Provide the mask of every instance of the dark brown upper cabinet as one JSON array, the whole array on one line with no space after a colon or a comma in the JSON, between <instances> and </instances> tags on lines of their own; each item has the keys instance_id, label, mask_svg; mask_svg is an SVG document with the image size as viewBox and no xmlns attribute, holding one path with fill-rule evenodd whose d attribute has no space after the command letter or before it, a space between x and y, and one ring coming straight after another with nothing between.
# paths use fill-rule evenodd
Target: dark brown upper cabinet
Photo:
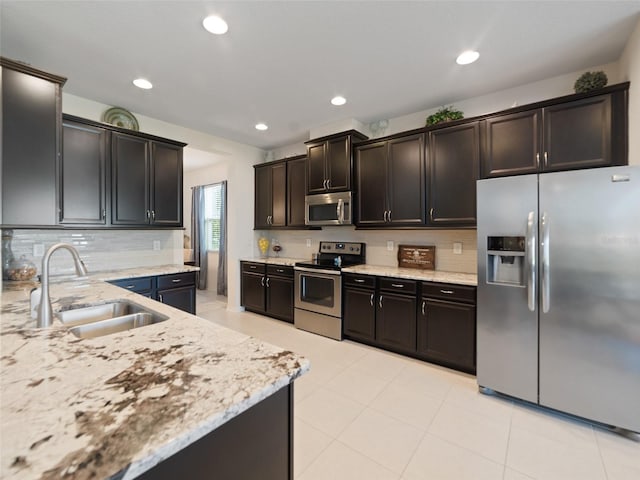
<instances>
[{"instance_id":1,"label":"dark brown upper cabinet","mask_svg":"<svg viewBox=\"0 0 640 480\"><path fill-rule=\"evenodd\" d=\"M479 122L475 121L439 129L429 132L428 158L428 204L429 212L427 224L436 227L463 227L476 225L476 182L479 176L479 160L480 152L479 129Z\"/></svg>"},{"instance_id":2,"label":"dark brown upper cabinet","mask_svg":"<svg viewBox=\"0 0 640 480\"><path fill-rule=\"evenodd\" d=\"M112 182L111 195L112 225L175 227L182 227L182 149L185 144L175 144L141 137L127 133L113 132L111 144Z\"/></svg>"},{"instance_id":3,"label":"dark brown upper cabinet","mask_svg":"<svg viewBox=\"0 0 640 480\"><path fill-rule=\"evenodd\" d=\"M415 134L384 141L369 142L355 147L355 160L357 203L356 225L363 227L383 227L422 226L425 220L424 134Z\"/></svg>"},{"instance_id":4,"label":"dark brown upper cabinet","mask_svg":"<svg viewBox=\"0 0 640 480\"><path fill-rule=\"evenodd\" d=\"M621 165L627 164L627 103L628 83L604 88L595 92L559 98L521 108L512 113L507 112L490 116L482 121L482 178L522 174Z\"/></svg>"},{"instance_id":5,"label":"dark brown upper cabinet","mask_svg":"<svg viewBox=\"0 0 640 480\"><path fill-rule=\"evenodd\" d=\"M63 154L61 158L59 172L59 223L67 225L107 225L107 180L109 131L104 128L82 122L70 120L66 115L63 120Z\"/></svg>"},{"instance_id":6,"label":"dark brown upper cabinet","mask_svg":"<svg viewBox=\"0 0 640 480\"><path fill-rule=\"evenodd\" d=\"M306 184L306 156L300 156L287 159L286 163L287 167L287 226L305 228L305 206Z\"/></svg>"},{"instance_id":7,"label":"dark brown upper cabinet","mask_svg":"<svg viewBox=\"0 0 640 480\"><path fill-rule=\"evenodd\" d=\"M61 150L62 113L61 108L61 88L67 79L35 69L24 64L0 57L1 75L0 79L1 127L0 177L1 181L2 213L0 225L9 227L52 226L57 224L56 166Z\"/></svg>"},{"instance_id":8,"label":"dark brown upper cabinet","mask_svg":"<svg viewBox=\"0 0 640 480\"><path fill-rule=\"evenodd\" d=\"M353 130L305 142L307 146L307 193L311 194L350 190L352 185L352 142L367 140L366 136L354 130Z\"/></svg>"},{"instance_id":9,"label":"dark brown upper cabinet","mask_svg":"<svg viewBox=\"0 0 640 480\"><path fill-rule=\"evenodd\" d=\"M255 172L255 192L254 225L254 229L266 229L274 227L282 227L286 226L287 212L287 166L284 160L271 163L254 166Z\"/></svg>"}]
</instances>

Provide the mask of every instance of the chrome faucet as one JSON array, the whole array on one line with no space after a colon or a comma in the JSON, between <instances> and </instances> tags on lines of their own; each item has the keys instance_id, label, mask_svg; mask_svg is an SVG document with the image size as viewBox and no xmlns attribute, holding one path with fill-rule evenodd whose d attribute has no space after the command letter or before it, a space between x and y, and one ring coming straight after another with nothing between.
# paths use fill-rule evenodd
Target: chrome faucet
<instances>
[{"instance_id":1,"label":"chrome faucet","mask_svg":"<svg viewBox=\"0 0 640 480\"><path fill-rule=\"evenodd\" d=\"M49 292L49 261L52 254L59 249L66 249L72 254L74 261L77 276L87 276L87 270L77 251L72 245L64 243L58 243L51 246L44 255L42 262L41 289L42 289L40 303L38 310L37 321L37 328L51 327L53 314Z\"/></svg>"}]
</instances>

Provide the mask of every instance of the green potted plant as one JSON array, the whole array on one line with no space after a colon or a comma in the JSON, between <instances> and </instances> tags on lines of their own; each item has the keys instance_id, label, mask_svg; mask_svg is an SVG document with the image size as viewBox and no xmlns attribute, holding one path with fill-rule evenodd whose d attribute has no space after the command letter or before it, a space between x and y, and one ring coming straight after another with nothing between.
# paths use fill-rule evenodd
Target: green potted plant
<instances>
[{"instance_id":1,"label":"green potted plant","mask_svg":"<svg viewBox=\"0 0 640 480\"><path fill-rule=\"evenodd\" d=\"M602 71L597 71L595 72L587 72L580 76L576 81L574 85L574 89L576 93L584 93L596 89L604 87L608 81L607 75Z\"/></svg>"},{"instance_id":2,"label":"green potted plant","mask_svg":"<svg viewBox=\"0 0 640 480\"><path fill-rule=\"evenodd\" d=\"M465 117L462 111L454 109L452 105L448 107L443 107L438 110L433 114L428 116L426 119L426 126L436 125L441 123L461 119Z\"/></svg>"}]
</instances>

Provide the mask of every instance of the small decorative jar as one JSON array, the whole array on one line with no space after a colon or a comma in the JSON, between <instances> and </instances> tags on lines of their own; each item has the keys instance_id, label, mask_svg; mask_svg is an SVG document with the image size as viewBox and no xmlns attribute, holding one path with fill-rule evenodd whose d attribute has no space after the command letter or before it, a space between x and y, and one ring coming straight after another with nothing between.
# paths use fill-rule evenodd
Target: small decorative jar
<instances>
[{"instance_id":1,"label":"small decorative jar","mask_svg":"<svg viewBox=\"0 0 640 480\"><path fill-rule=\"evenodd\" d=\"M26 256L22 255L19 259L10 261L7 270L7 279L14 281L25 281L30 280L35 277L37 270L36 265L32 262L28 260Z\"/></svg>"},{"instance_id":2,"label":"small decorative jar","mask_svg":"<svg viewBox=\"0 0 640 480\"><path fill-rule=\"evenodd\" d=\"M269 247L269 240L265 237L260 237L258 241L258 245L261 255L261 257L266 258L267 256L268 251Z\"/></svg>"}]
</instances>

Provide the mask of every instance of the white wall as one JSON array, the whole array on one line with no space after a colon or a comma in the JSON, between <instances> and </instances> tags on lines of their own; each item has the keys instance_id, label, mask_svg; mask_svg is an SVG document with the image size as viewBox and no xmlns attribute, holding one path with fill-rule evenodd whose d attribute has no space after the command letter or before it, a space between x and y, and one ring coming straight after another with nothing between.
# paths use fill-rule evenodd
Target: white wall
<instances>
[{"instance_id":1,"label":"white wall","mask_svg":"<svg viewBox=\"0 0 640 480\"><path fill-rule=\"evenodd\" d=\"M254 194L253 165L264 161L265 151L254 147L179 126L141 115L133 112L139 123L140 131L151 134L184 142L189 144L184 152L185 164L189 161L191 154L200 158L203 151L216 159L215 169L226 168L228 187L228 252L228 309L240 310L240 282L239 259L253 255L253 238L251 234L253 227L253 200ZM63 93L63 112L99 121L102 114L109 106L83 98ZM182 246L183 230L175 230L175 242ZM185 206L185 222L190 214L190 197ZM182 263L182 250L176 263Z\"/></svg>"},{"instance_id":2,"label":"white wall","mask_svg":"<svg viewBox=\"0 0 640 480\"><path fill-rule=\"evenodd\" d=\"M626 46L620 60L621 81L631 81L629 96L629 163L635 165L640 165L640 63L640 19Z\"/></svg>"}]
</instances>

